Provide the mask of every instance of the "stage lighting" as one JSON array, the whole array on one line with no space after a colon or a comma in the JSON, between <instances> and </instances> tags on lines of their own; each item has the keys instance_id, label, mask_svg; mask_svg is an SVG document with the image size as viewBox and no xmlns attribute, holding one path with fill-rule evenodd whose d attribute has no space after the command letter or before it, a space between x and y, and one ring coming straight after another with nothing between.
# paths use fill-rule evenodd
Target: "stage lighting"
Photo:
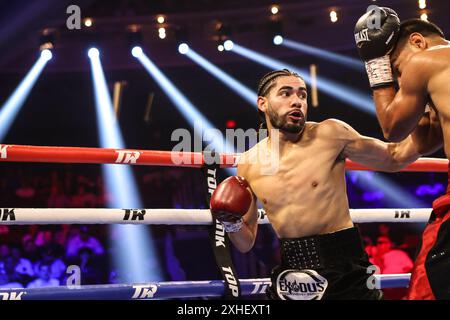
<instances>
[{"instance_id":1,"label":"stage lighting","mask_svg":"<svg viewBox=\"0 0 450 320\"><path fill-rule=\"evenodd\" d=\"M41 51L41 58L45 60L46 61L51 60L52 58L52 53L49 49L45 49Z\"/></svg>"},{"instance_id":2,"label":"stage lighting","mask_svg":"<svg viewBox=\"0 0 450 320\"><path fill-rule=\"evenodd\" d=\"M51 29L44 29L41 34L39 41L39 50L43 51L43 50L47 49L50 50L54 48L54 31Z\"/></svg>"},{"instance_id":3,"label":"stage lighting","mask_svg":"<svg viewBox=\"0 0 450 320\"><path fill-rule=\"evenodd\" d=\"M217 36L216 34L215 38L217 41L217 49L219 52L223 52L225 50L224 46L224 42L227 40L227 36L225 36L221 34L217 33Z\"/></svg>"},{"instance_id":4,"label":"stage lighting","mask_svg":"<svg viewBox=\"0 0 450 320\"><path fill-rule=\"evenodd\" d=\"M283 37L280 35L276 35L275 37L274 35L273 42L276 45L281 45L283 42Z\"/></svg>"},{"instance_id":5,"label":"stage lighting","mask_svg":"<svg viewBox=\"0 0 450 320\"><path fill-rule=\"evenodd\" d=\"M98 57L99 57L100 52L99 51L97 48L90 48L88 51L88 57L92 59Z\"/></svg>"},{"instance_id":6,"label":"stage lighting","mask_svg":"<svg viewBox=\"0 0 450 320\"><path fill-rule=\"evenodd\" d=\"M157 22L160 24L163 24L165 21L165 17L161 15L160 14L157 18Z\"/></svg>"},{"instance_id":7,"label":"stage lighting","mask_svg":"<svg viewBox=\"0 0 450 320\"><path fill-rule=\"evenodd\" d=\"M136 282L159 281L163 278L158 259L157 252L148 229L142 225L119 225L111 225L111 232L117 236L118 241L112 241L114 263L126 282ZM125 149L125 143L115 113L107 82L100 58L94 56L98 49L93 48L89 50L92 55L90 60L94 92L98 135L100 146L106 148ZM102 169L106 190L110 196L107 200L107 206L111 208L143 208L143 204L136 181L130 166L103 164Z\"/></svg>"},{"instance_id":8,"label":"stage lighting","mask_svg":"<svg viewBox=\"0 0 450 320\"><path fill-rule=\"evenodd\" d=\"M282 44L283 40L283 24L281 20L277 18L273 17L272 17L270 23L269 21L270 38L273 43L273 44L278 45Z\"/></svg>"},{"instance_id":9,"label":"stage lighting","mask_svg":"<svg viewBox=\"0 0 450 320\"><path fill-rule=\"evenodd\" d=\"M256 93L228 74L206 59L191 48L190 48L186 56L196 62L200 66L210 73L215 77L221 81L245 100L252 106L256 108L255 102L257 99Z\"/></svg>"},{"instance_id":10,"label":"stage lighting","mask_svg":"<svg viewBox=\"0 0 450 320\"><path fill-rule=\"evenodd\" d=\"M194 143L194 150L199 150L203 148L203 144L208 141L205 151L213 149L220 153L225 152L236 152L232 142L225 139L222 133L216 129L212 124L188 99L162 71L155 64L144 52L138 59L149 73L156 81L156 82L166 94L180 113L188 122L194 130L194 141L190 141ZM228 174L232 175L236 174L235 169L227 168L225 170ZM186 129L177 129L172 135L172 141L176 141L177 138L173 138L175 132L186 131ZM186 56L195 54L194 50L188 50ZM180 151L184 148L176 149L180 146L176 146L172 151Z\"/></svg>"},{"instance_id":11,"label":"stage lighting","mask_svg":"<svg viewBox=\"0 0 450 320\"><path fill-rule=\"evenodd\" d=\"M420 15L420 19L426 21L428 20L428 16L427 13L423 13Z\"/></svg>"},{"instance_id":12,"label":"stage lighting","mask_svg":"<svg viewBox=\"0 0 450 320\"><path fill-rule=\"evenodd\" d=\"M279 7L275 5L273 5L270 10L273 15L276 15L279 11Z\"/></svg>"},{"instance_id":13,"label":"stage lighting","mask_svg":"<svg viewBox=\"0 0 450 320\"><path fill-rule=\"evenodd\" d=\"M335 23L335 21L336 23L338 19L337 12L335 10L331 10L330 13L330 18L331 22Z\"/></svg>"},{"instance_id":14,"label":"stage lighting","mask_svg":"<svg viewBox=\"0 0 450 320\"><path fill-rule=\"evenodd\" d=\"M143 52L141 47L140 46L137 46L133 47L133 48L131 52L134 57L138 57L142 55Z\"/></svg>"},{"instance_id":15,"label":"stage lighting","mask_svg":"<svg viewBox=\"0 0 450 320\"><path fill-rule=\"evenodd\" d=\"M32 67L3 105L0 105L0 140L3 144L5 137L13 123L18 113L21 109L29 95L44 68L51 57L51 52L47 48L41 51L40 56Z\"/></svg>"},{"instance_id":16,"label":"stage lighting","mask_svg":"<svg viewBox=\"0 0 450 320\"><path fill-rule=\"evenodd\" d=\"M214 38L217 42L217 47L218 51L223 52L221 51L227 50L227 48L224 43L231 38L231 27L228 25L220 21L217 21L215 25L215 34Z\"/></svg>"},{"instance_id":17,"label":"stage lighting","mask_svg":"<svg viewBox=\"0 0 450 320\"><path fill-rule=\"evenodd\" d=\"M221 37L225 39L230 37L232 32L231 31L231 26L228 24L221 21L217 21L215 25L215 30L216 36Z\"/></svg>"},{"instance_id":18,"label":"stage lighting","mask_svg":"<svg viewBox=\"0 0 450 320\"><path fill-rule=\"evenodd\" d=\"M418 0L418 5L420 9L425 9L427 7L426 0Z\"/></svg>"},{"instance_id":19,"label":"stage lighting","mask_svg":"<svg viewBox=\"0 0 450 320\"><path fill-rule=\"evenodd\" d=\"M232 50L234 45L233 41L229 40L227 40L223 43L225 44L223 45L225 50L228 51Z\"/></svg>"},{"instance_id":20,"label":"stage lighting","mask_svg":"<svg viewBox=\"0 0 450 320\"><path fill-rule=\"evenodd\" d=\"M128 47L131 49L137 46L142 46L143 42L142 27L141 25L133 24L127 26L127 32L126 36L127 36Z\"/></svg>"},{"instance_id":21,"label":"stage lighting","mask_svg":"<svg viewBox=\"0 0 450 320\"><path fill-rule=\"evenodd\" d=\"M158 35L160 39L165 39L167 35L166 33L166 29L163 27L159 27L158 30Z\"/></svg>"},{"instance_id":22,"label":"stage lighting","mask_svg":"<svg viewBox=\"0 0 450 320\"><path fill-rule=\"evenodd\" d=\"M230 119L226 121L226 128L231 129L236 127L236 121L232 119Z\"/></svg>"},{"instance_id":23,"label":"stage lighting","mask_svg":"<svg viewBox=\"0 0 450 320\"><path fill-rule=\"evenodd\" d=\"M189 50L189 46L185 43L181 43L178 47L178 50L180 54L186 54Z\"/></svg>"},{"instance_id":24,"label":"stage lighting","mask_svg":"<svg viewBox=\"0 0 450 320\"><path fill-rule=\"evenodd\" d=\"M372 115L375 115L372 98L365 93L351 88L338 82L318 76L317 79L317 83L318 89L332 96L333 97ZM307 84L312 83L309 75L309 71L301 68L298 68L283 61L277 60L240 45L234 43L233 52L238 54L265 66L269 67L271 70L287 68L292 70L302 75Z\"/></svg>"},{"instance_id":25,"label":"stage lighting","mask_svg":"<svg viewBox=\"0 0 450 320\"><path fill-rule=\"evenodd\" d=\"M179 53L184 55L185 54L189 51L189 47L187 43L189 43L189 33L186 27L177 26L179 27L174 28L174 35L176 42L177 48Z\"/></svg>"},{"instance_id":26,"label":"stage lighting","mask_svg":"<svg viewBox=\"0 0 450 320\"><path fill-rule=\"evenodd\" d=\"M340 64L364 73L366 72L365 70L364 63L359 59L357 59L340 54L339 54L326 50L303 43L286 38L284 38L282 44L282 45L294 50L305 53L309 54L316 57L331 61L331 62Z\"/></svg>"},{"instance_id":27,"label":"stage lighting","mask_svg":"<svg viewBox=\"0 0 450 320\"><path fill-rule=\"evenodd\" d=\"M86 18L84 21L84 25L87 27L91 27L93 24L93 20L90 18Z\"/></svg>"}]
</instances>

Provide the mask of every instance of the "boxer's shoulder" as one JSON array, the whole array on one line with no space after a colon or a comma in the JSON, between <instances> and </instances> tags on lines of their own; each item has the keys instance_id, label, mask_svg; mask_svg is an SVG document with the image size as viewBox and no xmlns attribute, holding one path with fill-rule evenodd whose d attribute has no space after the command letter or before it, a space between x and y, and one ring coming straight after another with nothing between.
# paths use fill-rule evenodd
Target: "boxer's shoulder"
<instances>
[{"instance_id":1,"label":"boxer's shoulder","mask_svg":"<svg viewBox=\"0 0 450 320\"><path fill-rule=\"evenodd\" d=\"M425 51L435 52L435 51L448 54L450 51L450 44L445 44L447 45L438 45L431 47Z\"/></svg>"},{"instance_id":2,"label":"boxer's shoulder","mask_svg":"<svg viewBox=\"0 0 450 320\"><path fill-rule=\"evenodd\" d=\"M418 57L422 62L426 59L431 67L435 67L435 70L441 71L448 68L450 64L450 45L440 45L431 48L422 52L424 54Z\"/></svg>"},{"instance_id":3,"label":"boxer's shoulder","mask_svg":"<svg viewBox=\"0 0 450 320\"><path fill-rule=\"evenodd\" d=\"M251 169L260 164L259 163L260 157L262 152L261 148L265 148L267 142L267 138L265 138L249 149L239 155L238 166L238 175L245 177L247 180L251 179Z\"/></svg>"},{"instance_id":4,"label":"boxer's shoulder","mask_svg":"<svg viewBox=\"0 0 450 320\"><path fill-rule=\"evenodd\" d=\"M345 122L337 119L331 118L329 118L317 124L317 131L319 136L330 137L336 137L336 138L342 135L346 135L354 131L350 125L349 125Z\"/></svg>"},{"instance_id":5,"label":"boxer's shoulder","mask_svg":"<svg viewBox=\"0 0 450 320\"><path fill-rule=\"evenodd\" d=\"M402 86L405 90L408 87L416 90L425 86L436 74L448 69L450 54L450 50L448 56L443 56L442 53L432 50L424 50L424 51L414 54L405 65L402 75Z\"/></svg>"},{"instance_id":6,"label":"boxer's shoulder","mask_svg":"<svg viewBox=\"0 0 450 320\"><path fill-rule=\"evenodd\" d=\"M261 140L253 146L246 151L241 154L239 160L239 164L243 163L247 163L249 159L251 159L253 156L258 154L258 153L262 148L266 148L268 141L267 143L268 138L267 137Z\"/></svg>"},{"instance_id":7,"label":"boxer's shoulder","mask_svg":"<svg viewBox=\"0 0 450 320\"><path fill-rule=\"evenodd\" d=\"M450 47L446 46L445 47L439 46L443 48L431 48L414 54L405 66L405 72L412 72L416 73L420 72L423 73L427 73L434 70L442 70L442 66L448 66L450 57Z\"/></svg>"}]
</instances>

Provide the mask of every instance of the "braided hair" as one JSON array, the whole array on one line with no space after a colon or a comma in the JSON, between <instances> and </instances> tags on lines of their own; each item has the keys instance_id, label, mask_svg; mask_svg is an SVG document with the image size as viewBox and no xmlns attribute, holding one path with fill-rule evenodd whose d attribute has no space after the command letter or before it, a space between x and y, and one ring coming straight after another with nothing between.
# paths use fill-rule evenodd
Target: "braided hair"
<instances>
[{"instance_id":1,"label":"braided hair","mask_svg":"<svg viewBox=\"0 0 450 320\"><path fill-rule=\"evenodd\" d=\"M260 79L257 92L258 96L266 97L270 91L275 85L275 81L278 77L287 76L294 76L298 77L303 80L304 80L300 75L294 72L287 69L283 69L279 70L275 70L270 72L266 74ZM267 124L265 118L265 113L259 110L258 109L259 123L259 130L263 129L267 129Z\"/></svg>"}]
</instances>

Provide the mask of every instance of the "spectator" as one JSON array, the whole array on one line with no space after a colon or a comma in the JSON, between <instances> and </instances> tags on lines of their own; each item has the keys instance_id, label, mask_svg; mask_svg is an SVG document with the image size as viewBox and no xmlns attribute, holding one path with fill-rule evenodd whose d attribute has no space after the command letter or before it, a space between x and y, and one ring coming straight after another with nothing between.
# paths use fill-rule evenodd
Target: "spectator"
<instances>
[{"instance_id":1,"label":"spectator","mask_svg":"<svg viewBox=\"0 0 450 320\"><path fill-rule=\"evenodd\" d=\"M392 242L390 238L386 236L379 236L377 240L377 254L375 259L376 263L380 269L380 274L393 274L406 273L411 272L413 266L413 262L406 252L398 249L393 248ZM390 289L383 289L385 299L393 300L397 300L404 299L407 292L406 288L394 288Z\"/></svg>"},{"instance_id":2,"label":"spectator","mask_svg":"<svg viewBox=\"0 0 450 320\"><path fill-rule=\"evenodd\" d=\"M58 245L61 248L65 248L67 241L68 234L70 229L70 226L68 225L62 225L60 229L55 232L53 240L54 240L54 244Z\"/></svg>"},{"instance_id":3,"label":"spectator","mask_svg":"<svg viewBox=\"0 0 450 320\"><path fill-rule=\"evenodd\" d=\"M46 247L42 252L42 259L34 264L34 269L36 274L38 274L41 265L48 265L50 269L50 277L60 280L65 276L66 264L61 259L56 256L54 251L53 251L52 247Z\"/></svg>"},{"instance_id":4,"label":"spectator","mask_svg":"<svg viewBox=\"0 0 450 320\"><path fill-rule=\"evenodd\" d=\"M1 244L0 247L0 261L2 261L7 258L10 254L10 249L8 245L6 244Z\"/></svg>"},{"instance_id":5,"label":"spectator","mask_svg":"<svg viewBox=\"0 0 450 320\"><path fill-rule=\"evenodd\" d=\"M363 238L364 248L369 258L369 262L373 264L376 264L375 260L377 253L377 249L373 242L371 238L367 236L364 236Z\"/></svg>"},{"instance_id":6,"label":"spectator","mask_svg":"<svg viewBox=\"0 0 450 320\"><path fill-rule=\"evenodd\" d=\"M33 263L39 260L40 258L40 254L34 240L30 237L26 237L24 241L23 248L23 256L28 259Z\"/></svg>"},{"instance_id":7,"label":"spectator","mask_svg":"<svg viewBox=\"0 0 450 320\"><path fill-rule=\"evenodd\" d=\"M59 286L60 283L59 280L51 277L51 267L47 264L40 264L39 269L37 274L38 278L31 282L27 285L27 288L46 287L52 287Z\"/></svg>"},{"instance_id":8,"label":"spectator","mask_svg":"<svg viewBox=\"0 0 450 320\"><path fill-rule=\"evenodd\" d=\"M17 282L10 282L9 276L6 271L5 268L4 263L0 261L0 288L23 288L23 286L21 283Z\"/></svg>"},{"instance_id":9,"label":"spectator","mask_svg":"<svg viewBox=\"0 0 450 320\"><path fill-rule=\"evenodd\" d=\"M28 275L21 274L17 272L16 268L17 262L12 256L7 256L4 260L3 266L5 271L8 276L9 281L12 282L16 283L17 282L22 284L22 285L30 281L31 277Z\"/></svg>"},{"instance_id":10,"label":"spectator","mask_svg":"<svg viewBox=\"0 0 450 320\"><path fill-rule=\"evenodd\" d=\"M35 243L37 247L42 248L48 245L52 242L53 238L53 234L52 230L41 228L37 233L35 239Z\"/></svg>"},{"instance_id":11,"label":"spectator","mask_svg":"<svg viewBox=\"0 0 450 320\"><path fill-rule=\"evenodd\" d=\"M93 250L87 247L83 247L78 250L76 261L75 259L73 263L80 267L81 275L81 284L85 285L88 284L98 284L106 281L108 277L104 262L103 257L98 256L94 255Z\"/></svg>"},{"instance_id":12,"label":"spectator","mask_svg":"<svg viewBox=\"0 0 450 320\"><path fill-rule=\"evenodd\" d=\"M104 255L104 249L102 245L98 239L93 236L89 235L87 226L82 226L80 229L80 233L69 240L67 245L66 254L68 258L77 256L78 252L81 248L90 248L95 255Z\"/></svg>"},{"instance_id":13,"label":"spectator","mask_svg":"<svg viewBox=\"0 0 450 320\"><path fill-rule=\"evenodd\" d=\"M27 277L25 276L33 277L34 273L31 262L29 259L23 257L21 249L17 246L11 246L11 256L12 260L15 265L15 271L22 276Z\"/></svg>"},{"instance_id":14,"label":"spectator","mask_svg":"<svg viewBox=\"0 0 450 320\"><path fill-rule=\"evenodd\" d=\"M377 259L378 265L382 274L406 273L411 271L413 266L413 262L406 252L402 250L397 249L393 248L392 242L390 238L385 236L379 236L377 240Z\"/></svg>"}]
</instances>

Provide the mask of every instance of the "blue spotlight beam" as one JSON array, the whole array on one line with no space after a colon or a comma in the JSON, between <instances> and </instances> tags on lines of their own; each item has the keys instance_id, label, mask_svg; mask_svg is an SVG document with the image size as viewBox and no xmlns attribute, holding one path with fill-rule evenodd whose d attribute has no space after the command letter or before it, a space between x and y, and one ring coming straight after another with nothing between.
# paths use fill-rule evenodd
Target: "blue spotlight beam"
<instances>
[{"instance_id":1,"label":"blue spotlight beam","mask_svg":"<svg viewBox=\"0 0 450 320\"><path fill-rule=\"evenodd\" d=\"M47 62L51 57L47 55L41 55L40 57L33 66L18 86L13 93L3 105L0 111L0 142L4 139L19 111L25 102L31 91L39 76L43 70Z\"/></svg>"},{"instance_id":2,"label":"blue spotlight beam","mask_svg":"<svg viewBox=\"0 0 450 320\"><path fill-rule=\"evenodd\" d=\"M122 280L143 282L153 280L161 280L162 272L157 259L149 230L144 226L120 225L113 225L111 232L117 236L112 245L115 249L114 259ZM105 148L125 148L125 144L113 110L113 106L102 67L98 50L90 50L89 56L91 65L95 96L97 119L101 146ZM109 194L107 205L111 208L142 208L143 204L130 167L106 164L102 168L106 187Z\"/></svg>"},{"instance_id":3,"label":"blue spotlight beam","mask_svg":"<svg viewBox=\"0 0 450 320\"><path fill-rule=\"evenodd\" d=\"M167 96L173 103L180 113L188 122L194 128L197 124L201 124L201 127L207 130L215 129L214 127L197 109L176 87L163 73L144 53L137 57L144 67L156 81ZM224 142L225 140L222 134L217 139L212 139L212 145L217 152L234 152L234 147L230 145L228 141ZM201 142L203 137L197 137ZM194 134L196 133L194 129Z\"/></svg>"},{"instance_id":4,"label":"blue spotlight beam","mask_svg":"<svg viewBox=\"0 0 450 320\"><path fill-rule=\"evenodd\" d=\"M100 59L98 55L91 55L90 59L91 63L91 67L94 86L95 99L97 115L98 123L100 126L99 130L100 134L100 143L103 148L124 148L124 143L121 134L117 125L117 120L113 112L113 104L107 87L107 83L105 78Z\"/></svg>"},{"instance_id":5,"label":"blue spotlight beam","mask_svg":"<svg viewBox=\"0 0 450 320\"><path fill-rule=\"evenodd\" d=\"M368 95L331 80L326 79L322 77L317 77L317 85L320 90L335 98L344 102L358 109L371 115L375 115L375 108L373 104L372 98ZM239 45L235 43L233 47L232 51L249 59L273 69L279 69L288 68L302 75L302 76L309 85L311 82L311 78L308 71L304 69L296 67L254 51Z\"/></svg>"},{"instance_id":6,"label":"blue spotlight beam","mask_svg":"<svg viewBox=\"0 0 450 320\"><path fill-rule=\"evenodd\" d=\"M230 88L240 96L246 101L256 108L256 104L257 96L254 92L232 77L217 67L200 55L191 49L186 53L186 57L187 56L205 69Z\"/></svg>"},{"instance_id":7,"label":"blue spotlight beam","mask_svg":"<svg viewBox=\"0 0 450 320\"><path fill-rule=\"evenodd\" d=\"M360 60L331 52L308 45L301 43L297 42L284 38L283 42L280 44L291 49L302 52L333 62L340 64L344 66L361 72L365 72L365 68L363 62Z\"/></svg>"}]
</instances>

